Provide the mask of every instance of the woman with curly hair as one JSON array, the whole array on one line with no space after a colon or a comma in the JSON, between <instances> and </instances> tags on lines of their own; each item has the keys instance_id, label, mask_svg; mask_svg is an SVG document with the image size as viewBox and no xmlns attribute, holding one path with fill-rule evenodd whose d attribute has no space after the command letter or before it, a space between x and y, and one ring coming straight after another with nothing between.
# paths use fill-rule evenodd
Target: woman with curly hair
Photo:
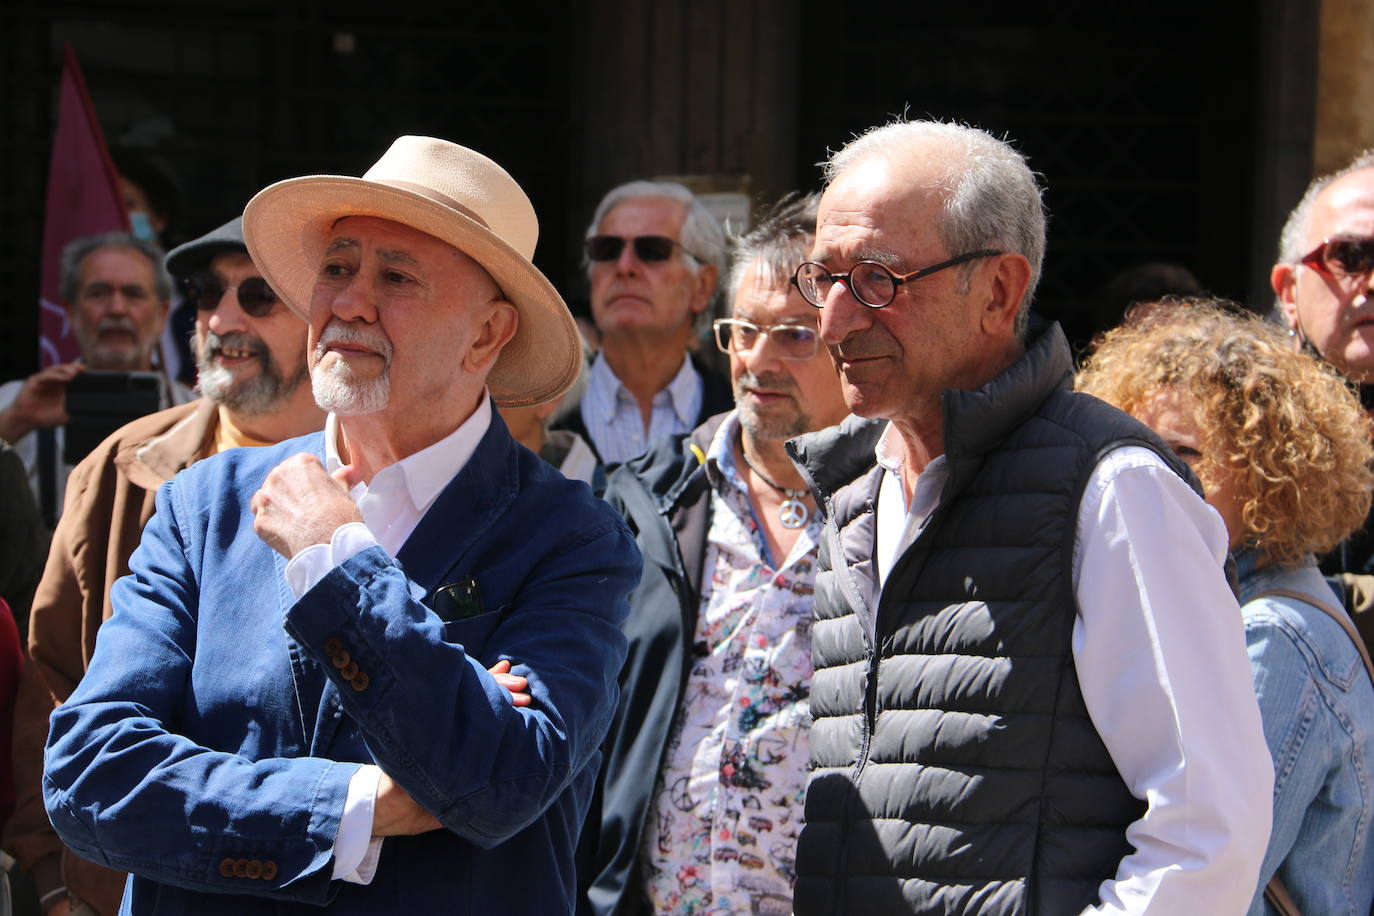
<instances>
[{"instance_id":1,"label":"woman with curly hair","mask_svg":"<svg viewBox=\"0 0 1374 916\"><path fill-rule=\"evenodd\" d=\"M1155 303L1136 309L1123 325L1101 337L1078 378L1078 388L1113 404L1152 427L1199 476L1207 499L1225 521L1237 565L1248 650L1264 728L1275 771L1273 829L1250 914L1269 913L1261 890L1277 874L1303 914L1370 914L1374 892L1374 690L1358 647L1331 613L1345 613L1314 561L1362 524L1371 503L1371 422L1344 381L1328 366L1292 349L1277 329L1222 302L1205 300Z\"/></svg>"}]
</instances>

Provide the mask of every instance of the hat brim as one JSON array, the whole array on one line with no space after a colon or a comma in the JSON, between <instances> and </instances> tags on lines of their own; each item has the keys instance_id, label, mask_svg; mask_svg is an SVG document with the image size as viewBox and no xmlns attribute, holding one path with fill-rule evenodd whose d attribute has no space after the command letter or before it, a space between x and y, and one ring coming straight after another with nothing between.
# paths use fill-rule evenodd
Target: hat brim
<instances>
[{"instance_id":1,"label":"hat brim","mask_svg":"<svg viewBox=\"0 0 1374 916\"><path fill-rule=\"evenodd\" d=\"M350 176L309 176L279 182L263 190L250 201L243 214L243 233L248 252L268 283L292 310L308 321L313 288L332 225L347 216L369 216L393 221L433 236L468 255L489 273L519 314L517 331L501 352L486 382L498 406L515 407L539 404L563 394L576 381L582 357L578 330L564 301L547 279L530 261L481 224L457 210L402 188Z\"/></svg>"}]
</instances>

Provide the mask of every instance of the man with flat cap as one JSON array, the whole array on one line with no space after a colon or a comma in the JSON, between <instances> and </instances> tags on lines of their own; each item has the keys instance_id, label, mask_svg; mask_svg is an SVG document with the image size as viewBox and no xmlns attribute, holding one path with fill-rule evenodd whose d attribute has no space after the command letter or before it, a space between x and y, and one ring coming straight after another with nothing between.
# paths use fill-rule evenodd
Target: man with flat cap
<instances>
[{"instance_id":1,"label":"man with flat cap","mask_svg":"<svg viewBox=\"0 0 1374 916\"><path fill-rule=\"evenodd\" d=\"M118 430L75 467L68 490L68 511L61 517L34 602L29 634L29 663L25 667L15 711L15 762L18 808L6 831L5 846L33 876L46 916L82 911L82 904L101 916L111 916L118 911L125 876L78 858L63 847L42 809L41 784L43 749L52 710L72 693L94 652L98 628L112 611L108 587L129 569L129 559L154 508L155 490L181 469L205 457L234 447L267 445L320 429L325 416L312 397L306 360L306 324L277 297L247 254L239 217L167 254L166 267L196 309L195 348L202 399L141 418Z\"/></svg>"},{"instance_id":2,"label":"man with flat cap","mask_svg":"<svg viewBox=\"0 0 1374 916\"><path fill-rule=\"evenodd\" d=\"M197 463L163 487L128 576L117 583L87 676L53 717L43 780L46 808L67 845L84 855L133 873L122 907L131 914L378 913L572 912L574 840L587 808L625 646L618 628L639 573L639 554L625 525L589 492L514 443L492 405L530 405L558 395L574 380L581 355L574 323L557 293L530 261L538 231L533 208L513 178L486 157L446 141L405 136L362 178L314 176L277 183L253 198L243 215L246 245L273 289L309 322L308 357L315 400L329 412L324 432L264 449L240 449ZM530 700L520 707L490 668L524 678Z\"/></svg>"}]
</instances>

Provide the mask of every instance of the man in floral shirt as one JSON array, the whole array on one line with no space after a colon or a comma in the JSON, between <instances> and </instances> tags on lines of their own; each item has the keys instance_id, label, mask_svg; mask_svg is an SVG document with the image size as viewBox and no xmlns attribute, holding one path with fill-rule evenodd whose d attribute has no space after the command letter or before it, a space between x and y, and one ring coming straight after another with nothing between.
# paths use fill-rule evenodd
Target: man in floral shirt
<instances>
[{"instance_id":1,"label":"man in floral shirt","mask_svg":"<svg viewBox=\"0 0 1374 916\"><path fill-rule=\"evenodd\" d=\"M716 344L729 355L736 408L624 465L610 476L607 498L630 519L645 557L645 572L626 625L631 652L621 676L621 701L606 744L597 808L590 814L579 852L582 913L791 913L795 855L808 772L810 629L815 560L821 530L814 502L782 447L787 438L836 424L847 415L835 370L817 334L817 314L787 281L812 244L816 200L785 200L738 244L725 290L732 296L733 316L716 322Z\"/></svg>"}]
</instances>

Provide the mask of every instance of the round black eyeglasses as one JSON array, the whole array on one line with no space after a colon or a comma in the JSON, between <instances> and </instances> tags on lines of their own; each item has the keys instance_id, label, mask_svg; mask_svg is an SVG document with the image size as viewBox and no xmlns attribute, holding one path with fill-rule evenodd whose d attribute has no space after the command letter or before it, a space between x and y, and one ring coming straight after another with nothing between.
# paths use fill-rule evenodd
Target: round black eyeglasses
<instances>
[{"instance_id":1,"label":"round black eyeglasses","mask_svg":"<svg viewBox=\"0 0 1374 916\"><path fill-rule=\"evenodd\" d=\"M894 274L889 268L879 262L868 260L859 261L846 273L832 273L824 266L815 262L803 262L792 276L792 282L806 301L817 308L822 307L835 282L844 281L852 294L860 303L872 308L881 308L890 304L895 297L899 286L968 261L1003 254L999 250L985 249L964 254L939 263L901 275Z\"/></svg>"}]
</instances>

